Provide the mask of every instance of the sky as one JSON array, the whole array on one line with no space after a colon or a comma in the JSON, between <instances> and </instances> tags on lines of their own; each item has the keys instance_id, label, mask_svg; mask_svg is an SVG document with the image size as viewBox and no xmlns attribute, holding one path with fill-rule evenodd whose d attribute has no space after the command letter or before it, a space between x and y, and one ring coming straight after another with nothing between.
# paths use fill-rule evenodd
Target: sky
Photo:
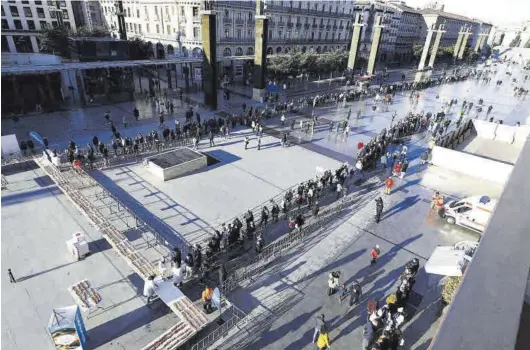
<instances>
[{"instance_id":1,"label":"sky","mask_svg":"<svg viewBox=\"0 0 530 350\"><path fill-rule=\"evenodd\" d=\"M438 3L445 3L445 11L463 15L469 17L475 18L498 25L517 24L524 21L530 21L530 0L444 0L438 0ZM405 0L406 4L412 7L421 7L435 0Z\"/></svg>"}]
</instances>

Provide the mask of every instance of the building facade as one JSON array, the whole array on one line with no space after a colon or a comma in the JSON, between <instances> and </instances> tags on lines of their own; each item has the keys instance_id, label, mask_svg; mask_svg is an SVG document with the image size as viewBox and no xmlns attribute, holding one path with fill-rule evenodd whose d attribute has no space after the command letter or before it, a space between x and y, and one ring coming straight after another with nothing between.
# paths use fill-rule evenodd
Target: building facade
<instances>
[{"instance_id":1,"label":"building facade","mask_svg":"<svg viewBox=\"0 0 530 350\"><path fill-rule=\"evenodd\" d=\"M271 54L286 52L293 49L323 52L347 48L351 34L351 27L353 15L353 2L344 0L319 2L313 1L276 1L266 2L266 13L269 17L268 47L267 52ZM128 38L138 37L154 45L157 55L181 55L190 57L202 55L202 38L200 16L203 1L195 0L123 0ZM254 55L254 41L256 1L215 1L212 8L217 14L217 33L218 45L217 52L219 57ZM112 30L117 32L117 18L114 0L100 0L104 17Z\"/></svg>"},{"instance_id":2,"label":"building facade","mask_svg":"<svg viewBox=\"0 0 530 350\"><path fill-rule=\"evenodd\" d=\"M43 29L57 27L61 24L67 28L76 29L76 24L71 1L41 1L33 0L29 1L15 0L1 0L1 16L2 26L1 41L2 52L23 53L39 52L39 31Z\"/></svg>"},{"instance_id":3,"label":"building facade","mask_svg":"<svg viewBox=\"0 0 530 350\"><path fill-rule=\"evenodd\" d=\"M386 2L380 1L361 0L354 3L354 14L361 13L362 25L358 56L364 59L368 59L372 43L375 21L378 16L382 16L382 24L383 28L377 60L379 62L390 62L395 60L395 50L399 25L401 18L401 13Z\"/></svg>"},{"instance_id":4,"label":"building facade","mask_svg":"<svg viewBox=\"0 0 530 350\"><path fill-rule=\"evenodd\" d=\"M400 61L410 61L413 56L413 46L421 44L420 39L420 35L423 21L423 17L419 10L414 9L408 6L403 2L392 3L392 5L400 15L400 19L398 23L397 34L395 48L395 54Z\"/></svg>"},{"instance_id":5,"label":"building facade","mask_svg":"<svg viewBox=\"0 0 530 350\"><path fill-rule=\"evenodd\" d=\"M470 30L472 34L468 36L467 46L473 49L479 37L479 34L484 33L487 37L492 29L492 25L475 19L435 9L425 9L421 11L423 17L423 21L421 31L421 40L423 43L427 35L427 30L434 27L438 29L439 25L444 24L444 28L445 32L441 39L439 48L449 47L456 44L459 33L463 26L467 26Z\"/></svg>"},{"instance_id":6,"label":"building facade","mask_svg":"<svg viewBox=\"0 0 530 350\"><path fill-rule=\"evenodd\" d=\"M77 0L71 2L72 7L75 21L78 27L85 27L89 30L92 30L95 26L99 26L106 27L107 25L102 15L100 1L86 0Z\"/></svg>"}]
</instances>

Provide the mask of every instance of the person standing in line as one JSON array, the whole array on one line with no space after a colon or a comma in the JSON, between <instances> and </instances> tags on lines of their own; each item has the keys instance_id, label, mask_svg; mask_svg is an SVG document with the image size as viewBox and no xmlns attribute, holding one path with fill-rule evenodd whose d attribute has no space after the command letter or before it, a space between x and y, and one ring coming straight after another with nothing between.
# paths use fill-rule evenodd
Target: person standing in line
<instances>
[{"instance_id":1,"label":"person standing in line","mask_svg":"<svg viewBox=\"0 0 530 350\"><path fill-rule=\"evenodd\" d=\"M378 258L380 253L380 249L379 245L375 245L375 247L371 250L370 254L371 260L370 265L373 266L376 264Z\"/></svg>"},{"instance_id":2,"label":"person standing in line","mask_svg":"<svg viewBox=\"0 0 530 350\"><path fill-rule=\"evenodd\" d=\"M257 150L259 151L261 147L261 136L258 136L257 145Z\"/></svg>"},{"instance_id":3,"label":"person standing in line","mask_svg":"<svg viewBox=\"0 0 530 350\"><path fill-rule=\"evenodd\" d=\"M133 110L133 114L136 121L140 120L139 119L139 110L135 107Z\"/></svg>"},{"instance_id":4,"label":"person standing in line","mask_svg":"<svg viewBox=\"0 0 530 350\"><path fill-rule=\"evenodd\" d=\"M214 135L212 131L210 131L209 134L210 147L211 147L215 146L214 141Z\"/></svg>"},{"instance_id":5,"label":"person standing in line","mask_svg":"<svg viewBox=\"0 0 530 350\"><path fill-rule=\"evenodd\" d=\"M148 298L147 299L147 303L149 304L154 296L157 285L154 280L155 276L151 275L145 283L144 286L143 295Z\"/></svg>"},{"instance_id":6,"label":"person standing in line","mask_svg":"<svg viewBox=\"0 0 530 350\"><path fill-rule=\"evenodd\" d=\"M315 322L314 330L313 339L312 343L315 343L318 339L319 334L321 329L326 326L325 319L325 315L323 314L321 314L316 317Z\"/></svg>"},{"instance_id":7,"label":"person standing in line","mask_svg":"<svg viewBox=\"0 0 530 350\"><path fill-rule=\"evenodd\" d=\"M245 150L249 149L248 148L249 142L249 137L247 136L246 135L244 140Z\"/></svg>"},{"instance_id":8,"label":"person standing in line","mask_svg":"<svg viewBox=\"0 0 530 350\"><path fill-rule=\"evenodd\" d=\"M159 119L159 127L163 128L164 126L164 117L163 112L160 112Z\"/></svg>"},{"instance_id":9,"label":"person standing in line","mask_svg":"<svg viewBox=\"0 0 530 350\"><path fill-rule=\"evenodd\" d=\"M379 197L375 199L376 205L376 216L375 214L376 223L379 223L381 219L381 217L383 210L383 201L381 197Z\"/></svg>"},{"instance_id":10,"label":"person standing in line","mask_svg":"<svg viewBox=\"0 0 530 350\"><path fill-rule=\"evenodd\" d=\"M385 182L385 194L389 195L391 192L392 188L394 184L394 182L391 176L389 176Z\"/></svg>"},{"instance_id":11,"label":"person standing in line","mask_svg":"<svg viewBox=\"0 0 530 350\"><path fill-rule=\"evenodd\" d=\"M383 169L386 169L387 165L387 160L388 162L387 156L384 152L383 155L381 157L381 163L383 167Z\"/></svg>"}]
</instances>

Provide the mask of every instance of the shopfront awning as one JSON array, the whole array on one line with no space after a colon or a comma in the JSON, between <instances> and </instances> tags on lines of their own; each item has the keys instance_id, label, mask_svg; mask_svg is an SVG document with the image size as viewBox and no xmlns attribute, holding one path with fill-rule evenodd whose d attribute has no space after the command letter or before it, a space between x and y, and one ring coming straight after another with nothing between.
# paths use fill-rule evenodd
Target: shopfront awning
<instances>
[{"instance_id":1,"label":"shopfront awning","mask_svg":"<svg viewBox=\"0 0 530 350\"><path fill-rule=\"evenodd\" d=\"M170 59L135 60L113 61L80 62L71 62L52 65L26 65L4 66L1 67L1 76L18 75L44 74L46 73L63 71L73 69L87 70L92 69L128 67L137 67L161 65L171 64L198 63L202 62L202 59L198 58L174 58Z\"/></svg>"}]
</instances>

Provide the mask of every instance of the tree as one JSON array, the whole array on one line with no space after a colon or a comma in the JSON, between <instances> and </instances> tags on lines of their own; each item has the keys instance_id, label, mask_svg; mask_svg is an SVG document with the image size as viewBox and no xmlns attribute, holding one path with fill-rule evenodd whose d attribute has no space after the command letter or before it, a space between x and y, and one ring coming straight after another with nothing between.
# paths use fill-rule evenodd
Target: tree
<instances>
[{"instance_id":1,"label":"tree","mask_svg":"<svg viewBox=\"0 0 530 350\"><path fill-rule=\"evenodd\" d=\"M77 28L77 32L73 36L80 37L110 37L110 32L107 27L103 26L94 26L90 29L88 26L85 26Z\"/></svg>"},{"instance_id":2,"label":"tree","mask_svg":"<svg viewBox=\"0 0 530 350\"><path fill-rule=\"evenodd\" d=\"M442 292L442 296L443 302L447 305L449 305L457 291L461 280L461 277L448 277L446 283L443 288Z\"/></svg>"},{"instance_id":3,"label":"tree","mask_svg":"<svg viewBox=\"0 0 530 350\"><path fill-rule=\"evenodd\" d=\"M413 59L419 60L421 57L423 51L424 45L422 45L416 44L418 45L413 45L412 50L412 55Z\"/></svg>"},{"instance_id":4,"label":"tree","mask_svg":"<svg viewBox=\"0 0 530 350\"><path fill-rule=\"evenodd\" d=\"M529 39L524 46L524 48L530 48L530 39Z\"/></svg>"},{"instance_id":5,"label":"tree","mask_svg":"<svg viewBox=\"0 0 530 350\"><path fill-rule=\"evenodd\" d=\"M49 28L51 29L46 29L41 32L40 51L46 53L57 55L63 57L69 57L68 42L68 37L74 34L71 30L64 28Z\"/></svg>"},{"instance_id":6,"label":"tree","mask_svg":"<svg viewBox=\"0 0 530 350\"><path fill-rule=\"evenodd\" d=\"M519 47L521 43L521 37L519 32L514 39L510 42L509 47Z\"/></svg>"}]
</instances>

